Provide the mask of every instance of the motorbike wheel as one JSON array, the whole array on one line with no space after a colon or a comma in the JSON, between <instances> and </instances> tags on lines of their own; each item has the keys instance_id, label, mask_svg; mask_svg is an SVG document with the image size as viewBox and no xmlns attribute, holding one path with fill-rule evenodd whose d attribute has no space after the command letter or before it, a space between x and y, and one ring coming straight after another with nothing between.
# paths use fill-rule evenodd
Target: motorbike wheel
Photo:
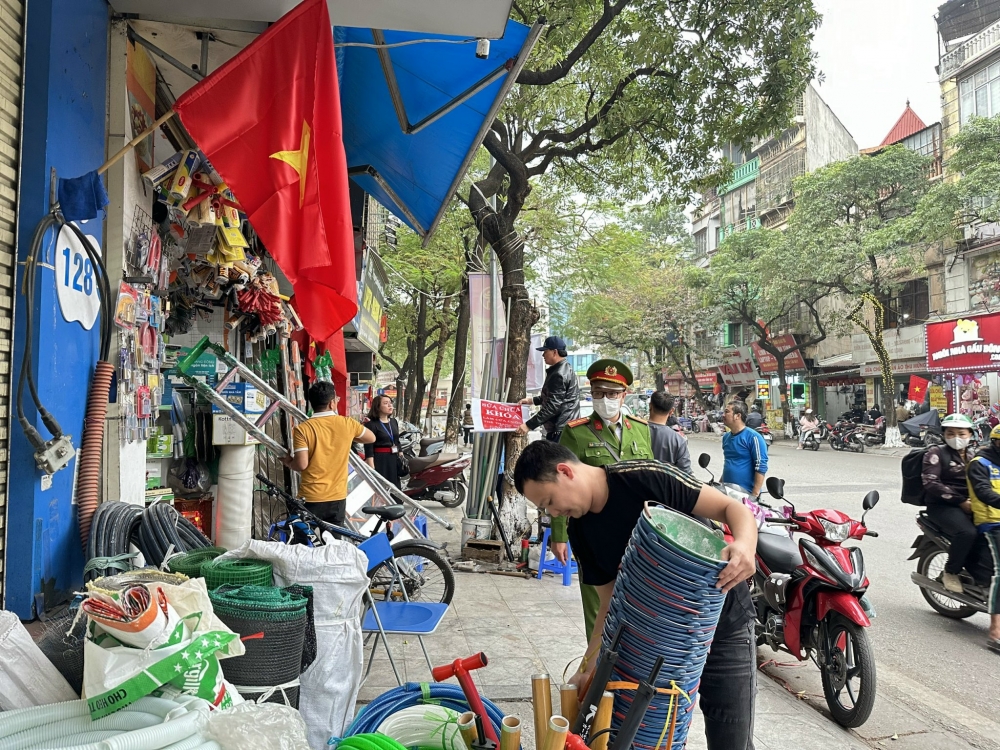
<instances>
[{"instance_id":1,"label":"motorbike wheel","mask_svg":"<svg viewBox=\"0 0 1000 750\"><path fill-rule=\"evenodd\" d=\"M450 603L455 589L454 573L448 561L438 551L421 546L402 543L393 547L393 565L384 563L369 573L369 591L376 601L404 601L403 590L409 601L436 603Z\"/></svg>"},{"instance_id":2,"label":"motorbike wheel","mask_svg":"<svg viewBox=\"0 0 1000 750\"><path fill-rule=\"evenodd\" d=\"M865 447L864 443L856 439L850 442L849 446L852 451L859 453L863 453Z\"/></svg>"},{"instance_id":3,"label":"motorbike wheel","mask_svg":"<svg viewBox=\"0 0 1000 750\"><path fill-rule=\"evenodd\" d=\"M842 441L838 440L832 440L831 438L830 444L833 449L839 451L844 451L845 447Z\"/></svg>"},{"instance_id":4,"label":"motorbike wheel","mask_svg":"<svg viewBox=\"0 0 1000 750\"><path fill-rule=\"evenodd\" d=\"M846 728L855 728L864 724L870 716L875 701L876 671L873 651L865 629L835 612L826 619L824 648L830 648L830 652L826 654L821 674L823 688L828 707L835 721Z\"/></svg>"},{"instance_id":5,"label":"motorbike wheel","mask_svg":"<svg viewBox=\"0 0 1000 750\"><path fill-rule=\"evenodd\" d=\"M467 487L464 481L456 479L449 480L449 488L455 495L454 499L449 501L437 501L447 508L455 508L464 504L466 499L467 491Z\"/></svg>"},{"instance_id":6,"label":"motorbike wheel","mask_svg":"<svg viewBox=\"0 0 1000 750\"><path fill-rule=\"evenodd\" d=\"M691 432L694 433L700 433L700 428L698 424L699 423L693 422L691 428Z\"/></svg>"},{"instance_id":7,"label":"motorbike wheel","mask_svg":"<svg viewBox=\"0 0 1000 750\"><path fill-rule=\"evenodd\" d=\"M921 587L920 592L932 609L946 617L954 619L965 619L976 613L976 609L963 604L956 600L947 597L937 592L928 590ZM923 554L918 560L917 573L933 580L937 580L944 570L949 553L937 547Z\"/></svg>"}]
</instances>

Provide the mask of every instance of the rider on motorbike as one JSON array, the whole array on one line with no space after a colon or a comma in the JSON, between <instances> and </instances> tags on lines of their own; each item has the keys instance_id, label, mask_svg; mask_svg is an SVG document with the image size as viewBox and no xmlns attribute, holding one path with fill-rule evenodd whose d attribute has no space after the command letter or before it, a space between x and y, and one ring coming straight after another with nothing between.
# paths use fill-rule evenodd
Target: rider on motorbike
<instances>
[{"instance_id":1,"label":"rider on motorbike","mask_svg":"<svg viewBox=\"0 0 1000 750\"><path fill-rule=\"evenodd\" d=\"M971 519L972 512L965 470L974 453L968 448L972 435L972 422L966 415L950 414L941 423L946 444L930 448L923 457L922 476L926 499L928 516L941 527L951 542L948 561L942 576L942 583L947 590L958 593L963 591L960 575L976 542L977 533Z\"/></svg>"},{"instance_id":2,"label":"rider on motorbike","mask_svg":"<svg viewBox=\"0 0 1000 750\"><path fill-rule=\"evenodd\" d=\"M993 559L993 576L987 599L987 605L990 616L990 629L987 643L992 650L1000 652L1000 425L990 431L989 441L970 462L967 473L973 520L979 533L984 534Z\"/></svg>"},{"instance_id":3,"label":"rider on motorbike","mask_svg":"<svg viewBox=\"0 0 1000 750\"><path fill-rule=\"evenodd\" d=\"M819 425L818 419L811 408L806 408L800 418L799 425L800 428L798 450L802 449L807 435L817 429Z\"/></svg>"}]
</instances>

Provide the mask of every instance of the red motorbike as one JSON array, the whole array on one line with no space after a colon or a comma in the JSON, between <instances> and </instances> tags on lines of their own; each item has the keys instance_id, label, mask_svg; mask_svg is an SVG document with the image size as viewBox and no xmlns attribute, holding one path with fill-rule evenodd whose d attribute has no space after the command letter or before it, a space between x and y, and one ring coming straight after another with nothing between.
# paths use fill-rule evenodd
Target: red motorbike
<instances>
[{"instance_id":1,"label":"red motorbike","mask_svg":"<svg viewBox=\"0 0 1000 750\"><path fill-rule=\"evenodd\" d=\"M792 508L789 518L769 518L758 536L756 561L757 567L752 586L756 610L757 644L789 652L801 661L811 658L820 669L825 698L833 718L844 727L859 727L869 718L875 698L876 675L873 651L866 631L875 613L865 595L869 582L860 548L842 546L846 540L879 535L865 526L864 517L878 502L879 494L873 490L863 500L864 514L859 522L836 510L821 509L799 514L784 497L784 480L769 476L766 486L771 496L787 503ZM796 543L782 526L803 534Z\"/></svg>"},{"instance_id":2,"label":"red motorbike","mask_svg":"<svg viewBox=\"0 0 1000 750\"><path fill-rule=\"evenodd\" d=\"M406 477L402 490L405 494L417 500L434 500L451 509L460 506L465 502L468 489L464 472L471 464L471 456L457 453L445 453L439 452L428 455L424 454L428 447L428 439L418 440L420 432L405 432L400 436L403 453L408 459L410 474ZM419 449L421 455L415 455Z\"/></svg>"}]
</instances>

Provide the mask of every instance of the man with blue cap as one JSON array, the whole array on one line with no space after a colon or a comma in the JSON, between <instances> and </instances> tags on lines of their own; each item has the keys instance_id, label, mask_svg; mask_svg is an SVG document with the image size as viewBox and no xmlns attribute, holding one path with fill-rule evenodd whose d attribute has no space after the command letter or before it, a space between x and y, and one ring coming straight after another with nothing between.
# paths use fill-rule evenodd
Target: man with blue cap
<instances>
[{"instance_id":1,"label":"man with blue cap","mask_svg":"<svg viewBox=\"0 0 1000 750\"><path fill-rule=\"evenodd\" d=\"M525 434L530 430L543 426L546 434L546 439L558 442L565 424L579 415L580 393L576 374L567 357L566 342L561 337L549 336L537 350L543 352L543 359L548 368L540 396L523 398L519 403L540 406L539 411L517 429L518 434Z\"/></svg>"}]
</instances>

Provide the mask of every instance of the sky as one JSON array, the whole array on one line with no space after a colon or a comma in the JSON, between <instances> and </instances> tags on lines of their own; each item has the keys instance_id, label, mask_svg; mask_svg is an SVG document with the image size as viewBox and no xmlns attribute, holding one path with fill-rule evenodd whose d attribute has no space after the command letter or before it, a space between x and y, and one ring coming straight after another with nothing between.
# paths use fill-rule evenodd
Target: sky
<instances>
[{"instance_id":1,"label":"sky","mask_svg":"<svg viewBox=\"0 0 1000 750\"><path fill-rule=\"evenodd\" d=\"M938 46L934 18L937 8L945 0L815 0L815 7L824 17L814 42L818 68L826 79L816 89L852 135L860 148L875 146L880 143L902 113L908 98L917 115L928 125L940 120L939 83L934 69L938 61Z\"/></svg>"}]
</instances>

